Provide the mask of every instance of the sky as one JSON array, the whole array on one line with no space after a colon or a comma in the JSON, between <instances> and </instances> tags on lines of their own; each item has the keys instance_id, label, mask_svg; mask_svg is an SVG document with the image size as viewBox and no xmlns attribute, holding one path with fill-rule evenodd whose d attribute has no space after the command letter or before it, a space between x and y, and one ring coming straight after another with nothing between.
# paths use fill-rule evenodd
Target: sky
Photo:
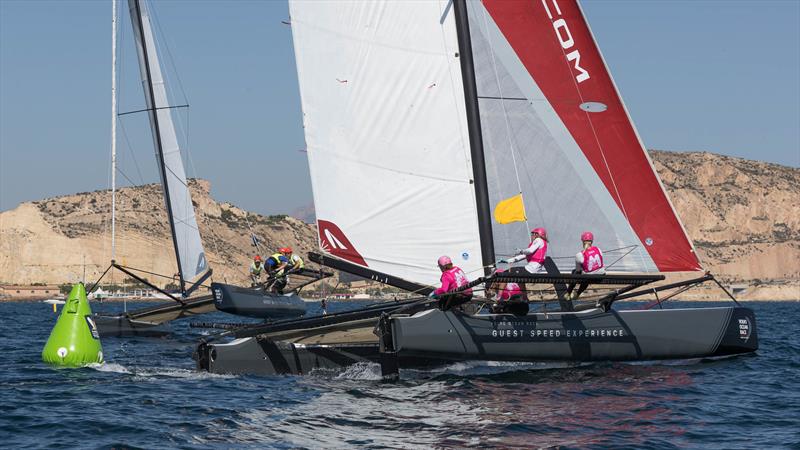
<instances>
[{"instance_id":1,"label":"sky","mask_svg":"<svg viewBox=\"0 0 800 450\"><path fill-rule=\"evenodd\" d=\"M652 149L711 152L800 167L800 1L625 1L593 0L581 4L623 98L646 146ZM312 202L294 57L286 1L155 0L153 7L161 43L167 45L161 55L176 104L190 104L180 110L181 140L189 154L188 175L211 180L213 197L262 214L289 213ZM107 0L78 1L0 0L0 211L12 209L21 202L109 187L111 110L111 2ZM145 115L133 114L119 118L120 185L157 181L157 171ZM119 112L133 111L144 106L127 10L120 19Z\"/></svg>"}]
</instances>

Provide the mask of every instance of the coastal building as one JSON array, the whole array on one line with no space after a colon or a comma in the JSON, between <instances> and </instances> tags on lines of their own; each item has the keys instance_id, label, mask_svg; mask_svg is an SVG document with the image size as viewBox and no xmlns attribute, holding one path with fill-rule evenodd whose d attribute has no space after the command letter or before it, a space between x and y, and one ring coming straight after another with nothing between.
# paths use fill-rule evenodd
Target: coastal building
<instances>
[{"instance_id":1,"label":"coastal building","mask_svg":"<svg viewBox=\"0 0 800 450\"><path fill-rule=\"evenodd\" d=\"M371 280L363 279L350 282L350 290L359 293L364 293L366 289L371 287L376 283Z\"/></svg>"},{"instance_id":2,"label":"coastal building","mask_svg":"<svg viewBox=\"0 0 800 450\"><path fill-rule=\"evenodd\" d=\"M16 300L37 299L41 299L53 297L60 295L60 289L58 285L0 285L0 297L4 300Z\"/></svg>"}]
</instances>

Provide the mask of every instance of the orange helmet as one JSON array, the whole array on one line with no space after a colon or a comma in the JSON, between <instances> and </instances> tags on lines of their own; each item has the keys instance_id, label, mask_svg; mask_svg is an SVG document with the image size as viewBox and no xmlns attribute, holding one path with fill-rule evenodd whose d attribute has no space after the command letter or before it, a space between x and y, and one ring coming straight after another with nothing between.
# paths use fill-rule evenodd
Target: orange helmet
<instances>
[{"instance_id":1,"label":"orange helmet","mask_svg":"<svg viewBox=\"0 0 800 450\"><path fill-rule=\"evenodd\" d=\"M284 247L279 249L279 252L285 254L290 254L292 253L292 249L289 247Z\"/></svg>"},{"instance_id":2,"label":"orange helmet","mask_svg":"<svg viewBox=\"0 0 800 450\"><path fill-rule=\"evenodd\" d=\"M261 256L259 255L255 255L253 259L256 262L261 262L262 260Z\"/></svg>"}]
</instances>

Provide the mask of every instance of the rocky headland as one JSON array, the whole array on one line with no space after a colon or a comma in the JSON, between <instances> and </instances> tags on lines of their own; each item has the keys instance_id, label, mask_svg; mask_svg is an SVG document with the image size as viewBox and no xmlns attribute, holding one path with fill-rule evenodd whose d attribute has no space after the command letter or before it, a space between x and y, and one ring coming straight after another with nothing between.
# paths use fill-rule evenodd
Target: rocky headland
<instances>
[{"instance_id":1,"label":"rocky headland","mask_svg":"<svg viewBox=\"0 0 800 450\"><path fill-rule=\"evenodd\" d=\"M651 151L655 166L705 266L727 285L735 285L742 299L800 299L800 243L800 169L702 152L679 152ZM104 190L23 203L13 210L0 212L0 283L27 284L39 283L56 284L81 280L85 268L87 280L95 279L107 267L111 257L110 220L110 194ZM190 185L208 258L215 272L215 279L239 284L246 280L246 267L254 251L250 237L251 231L259 237L264 248L273 249L287 244L302 254L317 248L316 226L286 215L265 216L246 211L229 203L216 201L211 197L209 182L191 179ZM173 274L175 265L160 185L145 185L120 189L117 195L117 237L116 258L121 264L163 274ZM703 298L722 298L719 291L703 290L696 294ZM302 218L313 217L313 211L305 207Z\"/></svg>"}]
</instances>

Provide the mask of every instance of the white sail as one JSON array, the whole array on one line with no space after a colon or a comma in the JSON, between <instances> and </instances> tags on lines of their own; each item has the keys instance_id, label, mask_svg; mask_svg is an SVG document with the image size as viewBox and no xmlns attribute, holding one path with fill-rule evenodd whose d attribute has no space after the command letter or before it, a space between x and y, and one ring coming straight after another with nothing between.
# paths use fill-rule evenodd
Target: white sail
<instances>
[{"instance_id":1,"label":"white sail","mask_svg":"<svg viewBox=\"0 0 800 450\"><path fill-rule=\"evenodd\" d=\"M481 130L487 185L478 187L473 180L472 154L481 155L480 148L470 148L464 83L474 74L466 63L461 67L454 7L460 12L466 0L396 0L324 2L289 0L309 159L322 250L377 271L423 283L432 283L439 275L434 262L437 255L449 255L474 278L481 273L481 248L493 250L497 258L508 257L529 243L529 227L543 226L549 230L549 254L563 271L572 270L582 231L592 231L611 271L698 271L700 264L629 118L575 0L468 0L468 35L471 39L479 116ZM488 229L491 207L522 192L529 223L491 224L492 242L480 242L479 222ZM478 209L476 201L483 188L488 192L490 207ZM467 33L465 24L457 32Z\"/></svg>"},{"instance_id":2,"label":"white sail","mask_svg":"<svg viewBox=\"0 0 800 450\"><path fill-rule=\"evenodd\" d=\"M452 8L448 1L359 1L326 2L290 0L291 20L304 117L305 133L322 249L368 268L425 284L437 283L440 273L436 265L437 258L445 253L473 277L480 272L481 254L458 47Z\"/></svg>"},{"instance_id":3,"label":"white sail","mask_svg":"<svg viewBox=\"0 0 800 450\"><path fill-rule=\"evenodd\" d=\"M157 158L160 166L160 175L171 224L173 239L180 272L183 281L191 281L208 271L208 267L197 223L176 133L174 126L164 78L162 74L148 10L144 1L128 0L136 42L143 87L150 118Z\"/></svg>"}]
</instances>

